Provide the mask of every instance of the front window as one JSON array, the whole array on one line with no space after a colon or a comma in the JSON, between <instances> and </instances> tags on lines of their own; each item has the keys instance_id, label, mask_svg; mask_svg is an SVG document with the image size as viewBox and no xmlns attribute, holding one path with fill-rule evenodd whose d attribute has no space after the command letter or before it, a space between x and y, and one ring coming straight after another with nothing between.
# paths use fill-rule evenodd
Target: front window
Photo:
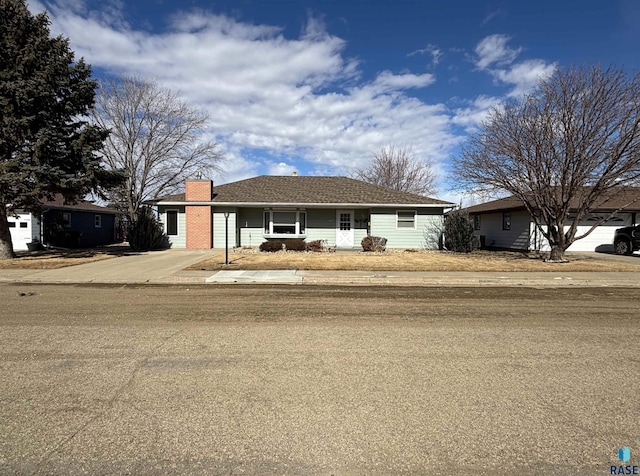
<instances>
[{"instance_id":1,"label":"front window","mask_svg":"<svg viewBox=\"0 0 640 476\"><path fill-rule=\"evenodd\" d=\"M71 213L65 212L63 212L62 215L62 222L64 227L70 227L71 225Z\"/></svg>"},{"instance_id":2,"label":"front window","mask_svg":"<svg viewBox=\"0 0 640 476\"><path fill-rule=\"evenodd\" d=\"M416 211L397 211L397 229L416 229Z\"/></svg>"},{"instance_id":3,"label":"front window","mask_svg":"<svg viewBox=\"0 0 640 476\"><path fill-rule=\"evenodd\" d=\"M272 214L272 226L273 234L296 234L296 218L297 212L293 211L289 212L274 211Z\"/></svg>"},{"instance_id":4,"label":"front window","mask_svg":"<svg viewBox=\"0 0 640 476\"><path fill-rule=\"evenodd\" d=\"M101 215L94 215L94 224L95 228L101 228Z\"/></svg>"},{"instance_id":5,"label":"front window","mask_svg":"<svg viewBox=\"0 0 640 476\"><path fill-rule=\"evenodd\" d=\"M511 216L510 212L504 212L503 215L503 230L510 230L511 228Z\"/></svg>"},{"instance_id":6,"label":"front window","mask_svg":"<svg viewBox=\"0 0 640 476\"><path fill-rule=\"evenodd\" d=\"M481 228L481 216L479 215L475 215L474 214L473 219L474 230L480 230Z\"/></svg>"},{"instance_id":7,"label":"front window","mask_svg":"<svg viewBox=\"0 0 640 476\"><path fill-rule=\"evenodd\" d=\"M177 210L166 210L166 234L169 236L178 236L178 214Z\"/></svg>"},{"instance_id":8,"label":"front window","mask_svg":"<svg viewBox=\"0 0 640 476\"><path fill-rule=\"evenodd\" d=\"M267 235L303 235L306 231L306 212L293 210L284 210L280 211L264 211L264 233Z\"/></svg>"}]
</instances>

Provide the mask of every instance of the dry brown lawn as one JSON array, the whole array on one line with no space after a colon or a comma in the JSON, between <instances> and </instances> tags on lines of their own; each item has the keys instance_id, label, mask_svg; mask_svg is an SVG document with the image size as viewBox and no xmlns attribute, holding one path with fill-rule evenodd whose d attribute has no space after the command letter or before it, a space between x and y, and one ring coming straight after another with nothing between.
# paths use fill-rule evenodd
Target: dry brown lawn
<instances>
[{"instance_id":1,"label":"dry brown lawn","mask_svg":"<svg viewBox=\"0 0 640 476\"><path fill-rule=\"evenodd\" d=\"M55 269L87 263L112 258L117 256L121 256L130 251L129 247L116 245L112 247L108 247L92 250L46 250L34 252L19 251L16 258L10 259L0 260L0 269Z\"/></svg>"},{"instance_id":2,"label":"dry brown lawn","mask_svg":"<svg viewBox=\"0 0 640 476\"><path fill-rule=\"evenodd\" d=\"M192 266L187 269L212 271L219 270L326 270L397 271L446 271L507 272L602 271L640 271L640 258L637 265L625 263L609 259L572 254L568 263L546 263L540 255L529 253L513 252L479 251L467 254L461 254L446 252L417 250L401 252L369 253L358 252L318 253L293 252L257 253L229 252L229 265L224 264L224 253L217 254L213 257Z\"/></svg>"}]
</instances>

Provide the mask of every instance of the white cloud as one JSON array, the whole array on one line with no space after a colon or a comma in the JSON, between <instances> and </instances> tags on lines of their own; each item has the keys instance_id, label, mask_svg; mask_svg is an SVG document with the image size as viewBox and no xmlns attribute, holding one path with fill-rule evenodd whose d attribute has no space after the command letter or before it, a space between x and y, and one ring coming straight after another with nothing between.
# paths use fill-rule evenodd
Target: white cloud
<instances>
[{"instance_id":1,"label":"white cloud","mask_svg":"<svg viewBox=\"0 0 640 476\"><path fill-rule=\"evenodd\" d=\"M454 112L455 114L452 120L453 123L464 128L469 133L475 132L480 124L485 120L489 112L494 108L499 107L502 101L501 98L481 95L471 102L467 103L466 107L457 108Z\"/></svg>"},{"instance_id":2,"label":"white cloud","mask_svg":"<svg viewBox=\"0 0 640 476\"><path fill-rule=\"evenodd\" d=\"M133 29L121 20L120 15L84 11L81 2L70 8L67 4L48 2L53 33L68 36L76 53L94 66L113 74L136 74L154 79L163 85L180 92L184 97L210 114L212 131L225 146L227 157L225 182L264 170L290 173L295 166L282 167L277 156L300 158L310 163L310 168L318 172L343 173L356 165L363 164L379 146L391 143L409 144L423 158L437 162L448 159L450 149L459 139L452 133L448 110L441 104L430 105L410 96L408 91L432 85L436 78L431 74L379 72L373 80L363 82L357 60L344 56L345 41L327 33L322 22L310 17L298 38L285 38L278 26L253 24L205 11L193 11L173 16L170 31L159 34Z\"/></svg>"},{"instance_id":3,"label":"white cloud","mask_svg":"<svg viewBox=\"0 0 640 476\"><path fill-rule=\"evenodd\" d=\"M419 75L409 73L396 75L389 71L380 72L371 86L371 90L378 94L388 93L405 89L418 88L425 87L435 82L435 77L431 74L428 73Z\"/></svg>"},{"instance_id":4,"label":"white cloud","mask_svg":"<svg viewBox=\"0 0 640 476\"><path fill-rule=\"evenodd\" d=\"M277 163L269 163L268 174L271 175L285 175L285 176L294 174L292 172L297 172L297 168L293 165L282 162Z\"/></svg>"},{"instance_id":5,"label":"white cloud","mask_svg":"<svg viewBox=\"0 0 640 476\"><path fill-rule=\"evenodd\" d=\"M504 65L512 63L521 52L521 48L515 49L507 47L507 43L510 39L509 35L495 34L486 37L479 42L475 49L476 56L475 61L476 67L482 71L493 65Z\"/></svg>"},{"instance_id":6,"label":"white cloud","mask_svg":"<svg viewBox=\"0 0 640 476\"><path fill-rule=\"evenodd\" d=\"M496 70L494 73L495 78L505 83L514 85L514 88L507 94L511 97L520 97L534 89L538 85L539 81L549 77L553 72L557 64L551 64L541 60L529 60L513 65L509 70Z\"/></svg>"},{"instance_id":7,"label":"white cloud","mask_svg":"<svg viewBox=\"0 0 640 476\"><path fill-rule=\"evenodd\" d=\"M408 54L408 56L413 56L419 54L427 54L431 56L431 61L429 65L431 68L435 68L438 65L443 54L442 50L435 45L429 43L425 48L416 50Z\"/></svg>"},{"instance_id":8,"label":"white cloud","mask_svg":"<svg viewBox=\"0 0 640 476\"><path fill-rule=\"evenodd\" d=\"M487 72L492 75L496 82L514 86L507 94L508 97L521 97L534 89L540 80L549 76L556 67L556 63L549 63L540 59L525 60L520 62L515 62L518 55L522 52L522 48L513 49L506 45L511 38L505 35L495 34L486 37L479 42L475 48L476 56L474 60L476 66L479 70Z\"/></svg>"}]
</instances>

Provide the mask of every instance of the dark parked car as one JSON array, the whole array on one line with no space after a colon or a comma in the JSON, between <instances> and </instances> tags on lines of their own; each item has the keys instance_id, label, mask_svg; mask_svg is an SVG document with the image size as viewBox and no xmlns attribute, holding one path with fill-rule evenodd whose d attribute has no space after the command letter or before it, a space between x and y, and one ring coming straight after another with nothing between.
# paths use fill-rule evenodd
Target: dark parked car
<instances>
[{"instance_id":1,"label":"dark parked car","mask_svg":"<svg viewBox=\"0 0 640 476\"><path fill-rule=\"evenodd\" d=\"M640 250L640 225L636 226L633 226L616 229L614 237L614 246L616 254L623 255L630 255L635 251Z\"/></svg>"}]
</instances>

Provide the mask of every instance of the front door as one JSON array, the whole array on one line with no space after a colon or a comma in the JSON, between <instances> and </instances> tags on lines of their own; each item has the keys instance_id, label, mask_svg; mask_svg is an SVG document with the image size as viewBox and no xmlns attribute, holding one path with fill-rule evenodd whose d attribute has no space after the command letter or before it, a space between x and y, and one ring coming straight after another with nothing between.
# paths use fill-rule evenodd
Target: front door
<instances>
[{"instance_id":1,"label":"front door","mask_svg":"<svg viewBox=\"0 0 640 476\"><path fill-rule=\"evenodd\" d=\"M354 231L353 210L336 210L336 247L354 247Z\"/></svg>"}]
</instances>

